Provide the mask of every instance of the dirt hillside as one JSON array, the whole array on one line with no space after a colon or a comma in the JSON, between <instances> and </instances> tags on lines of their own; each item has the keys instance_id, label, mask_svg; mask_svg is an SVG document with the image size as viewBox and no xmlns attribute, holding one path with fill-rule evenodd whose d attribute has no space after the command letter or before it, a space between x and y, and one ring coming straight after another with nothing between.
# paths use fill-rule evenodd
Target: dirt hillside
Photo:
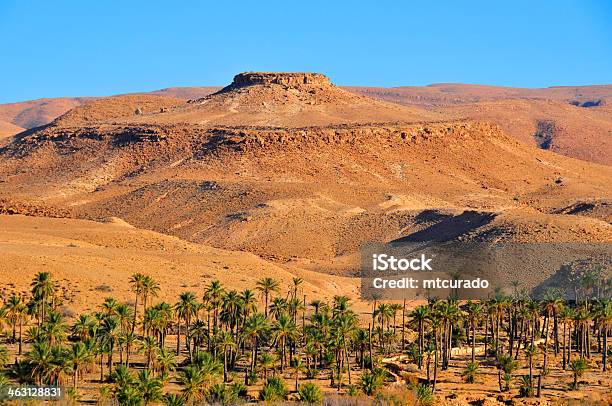
<instances>
[{"instance_id":1,"label":"dirt hillside","mask_svg":"<svg viewBox=\"0 0 612 406\"><path fill-rule=\"evenodd\" d=\"M612 167L575 160L518 141L495 124L470 120L441 121L439 115L420 108L404 107L349 93L331 84L323 74L239 74L233 83L217 93L188 103L177 99L137 96L102 99L89 106L73 110L43 129L22 134L0 152L0 197L43 203L67 210L71 216L96 220L117 216L136 226L225 249L248 251L275 262L330 273L353 273L359 246L368 241L387 241L412 235L451 219L453 237L526 241L612 241L609 200ZM473 228L462 226L464 212L476 212L493 220Z\"/></svg>"}]
</instances>

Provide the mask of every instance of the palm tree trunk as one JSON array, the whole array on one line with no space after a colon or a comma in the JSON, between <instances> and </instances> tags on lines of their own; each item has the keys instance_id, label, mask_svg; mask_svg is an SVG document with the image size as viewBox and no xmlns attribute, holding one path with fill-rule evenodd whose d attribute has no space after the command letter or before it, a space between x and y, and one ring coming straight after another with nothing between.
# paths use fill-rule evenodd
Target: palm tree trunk
<instances>
[{"instance_id":1,"label":"palm tree trunk","mask_svg":"<svg viewBox=\"0 0 612 406\"><path fill-rule=\"evenodd\" d=\"M471 362L474 363L475 361L475 338L476 340L475 333L475 321L473 318L471 323L472 329L472 343Z\"/></svg>"},{"instance_id":2,"label":"palm tree trunk","mask_svg":"<svg viewBox=\"0 0 612 406\"><path fill-rule=\"evenodd\" d=\"M432 393L435 393L437 380L438 364L438 334L437 329L434 329L434 343L435 341L434 348L434 376L432 388Z\"/></svg>"},{"instance_id":3,"label":"palm tree trunk","mask_svg":"<svg viewBox=\"0 0 612 406\"><path fill-rule=\"evenodd\" d=\"M607 371L607 354L608 350L607 345L608 327L606 326L603 330L603 357L602 361L603 365L603 372Z\"/></svg>"},{"instance_id":4,"label":"palm tree trunk","mask_svg":"<svg viewBox=\"0 0 612 406\"><path fill-rule=\"evenodd\" d=\"M181 318L179 315L178 319L177 328L177 338L176 355L178 356L180 353L180 347L181 329Z\"/></svg>"},{"instance_id":5,"label":"palm tree trunk","mask_svg":"<svg viewBox=\"0 0 612 406\"><path fill-rule=\"evenodd\" d=\"M132 335L135 331L135 327L137 318L137 309L139 293L137 290L134 305L134 313L132 322L131 331Z\"/></svg>"},{"instance_id":6,"label":"palm tree trunk","mask_svg":"<svg viewBox=\"0 0 612 406\"><path fill-rule=\"evenodd\" d=\"M352 384L351 379L351 368L350 364L349 355L346 343L346 340L344 340L344 351L345 353L347 366L348 378L349 385L351 385Z\"/></svg>"}]
</instances>

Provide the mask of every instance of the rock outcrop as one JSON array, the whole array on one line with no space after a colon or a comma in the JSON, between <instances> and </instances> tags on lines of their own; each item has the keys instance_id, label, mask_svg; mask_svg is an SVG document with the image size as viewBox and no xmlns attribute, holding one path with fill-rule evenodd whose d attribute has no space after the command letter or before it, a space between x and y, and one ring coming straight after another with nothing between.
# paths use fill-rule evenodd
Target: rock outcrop
<instances>
[{"instance_id":1,"label":"rock outcrop","mask_svg":"<svg viewBox=\"0 0 612 406\"><path fill-rule=\"evenodd\" d=\"M246 72L235 75L232 83L228 88L236 88L257 85L265 85L274 84L298 88L307 85L313 85L322 86L331 85L330 79L325 75L318 73L285 73L263 72Z\"/></svg>"}]
</instances>

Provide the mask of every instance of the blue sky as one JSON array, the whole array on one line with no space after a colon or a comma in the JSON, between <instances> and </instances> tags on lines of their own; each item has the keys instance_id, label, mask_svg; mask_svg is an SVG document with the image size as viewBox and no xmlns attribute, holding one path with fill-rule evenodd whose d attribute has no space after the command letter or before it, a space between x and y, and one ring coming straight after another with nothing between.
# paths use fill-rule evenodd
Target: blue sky
<instances>
[{"instance_id":1,"label":"blue sky","mask_svg":"<svg viewBox=\"0 0 612 406\"><path fill-rule=\"evenodd\" d=\"M59 0L53 1L0 0L0 103L45 97L115 94L177 86L224 85L239 71L315 71L328 74L336 84L347 85L395 86L455 82L531 87L612 83L612 0L554 1L370 1L230 1L82 1Z\"/></svg>"}]
</instances>

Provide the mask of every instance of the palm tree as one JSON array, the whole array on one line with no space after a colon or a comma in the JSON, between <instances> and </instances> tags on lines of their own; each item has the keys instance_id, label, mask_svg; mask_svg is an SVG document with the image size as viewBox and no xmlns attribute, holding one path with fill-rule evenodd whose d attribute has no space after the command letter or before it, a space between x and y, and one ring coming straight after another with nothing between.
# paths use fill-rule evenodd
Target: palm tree
<instances>
[{"instance_id":1,"label":"palm tree","mask_svg":"<svg viewBox=\"0 0 612 406\"><path fill-rule=\"evenodd\" d=\"M23 337L22 331L23 329L23 324L27 319L27 307L21 298L14 294L5 302L6 317L12 326L12 340L13 342L17 341L16 336L17 330L19 335L18 342L19 343L18 350L18 355L22 355Z\"/></svg>"},{"instance_id":2,"label":"palm tree","mask_svg":"<svg viewBox=\"0 0 612 406\"><path fill-rule=\"evenodd\" d=\"M469 362L464 370L463 369L462 375L466 383L471 383L469 384L475 383L475 380L478 372L479 364L475 362Z\"/></svg>"},{"instance_id":3,"label":"palm tree","mask_svg":"<svg viewBox=\"0 0 612 406\"><path fill-rule=\"evenodd\" d=\"M155 370L159 371L162 375L175 370L177 364L174 356L172 352L165 348L158 348L156 353L154 362Z\"/></svg>"},{"instance_id":4,"label":"palm tree","mask_svg":"<svg viewBox=\"0 0 612 406\"><path fill-rule=\"evenodd\" d=\"M570 368L573 373L573 378L572 389L577 390L579 384L578 380L584 373L588 367L587 362L585 358L574 359L570 364Z\"/></svg>"},{"instance_id":5,"label":"palm tree","mask_svg":"<svg viewBox=\"0 0 612 406\"><path fill-rule=\"evenodd\" d=\"M142 295L143 297L143 308L146 312L147 306L147 301L149 297L157 297L160 290L159 283L151 277L147 275L143 277Z\"/></svg>"},{"instance_id":6,"label":"palm tree","mask_svg":"<svg viewBox=\"0 0 612 406\"><path fill-rule=\"evenodd\" d=\"M565 370L569 359L571 354L571 336L570 339L570 346L568 349L567 342L567 337L568 325L571 334L571 324L574 317L574 313L573 309L568 306L564 306L561 311L559 315L560 320L563 325L562 340L562 366L563 370Z\"/></svg>"},{"instance_id":7,"label":"palm tree","mask_svg":"<svg viewBox=\"0 0 612 406\"><path fill-rule=\"evenodd\" d=\"M306 369L306 365L302 359L298 357L296 357L293 362L294 373L295 379L295 391L298 392L299 375L300 373L305 371Z\"/></svg>"},{"instance_id":8,"label":"palm tree","mask_svg":"<svg viewBox=\"0 0 612 406\"><path fill-rule=\"evenodd\" d=\"M517 363L511 355L503 354L499 355L497 360L498 364L500 380L500 386L501 384L501 372L504 371L503 379L505 382L505 386L504 390L509 392L509 386L512 379L512 373L517 369L518 365Z\"/></svg>"},{"instance_id":9,"label":"palm tree","mask_svg":"<svg viewBox=\"0 0 612 406\"><path fill-rule=\"evenodd\" d=\"M281 314L272 327L273 334L276 342L279 343L281 351L281 373L283 373L286 360L286 350L287 340L293 340L296 336L297 332L296 327L291 318L285 314Z\"/></svg>"},{"instance_id":10,"label":"palm tree","mask_svg":"<svg viewBox=\"0 0 612 406\"><path fill-rule=\"evenodd\" d=\"M183 395L169 393L163 396L162 402L167 406L184 406L185 404L185 399Z\"/></svg>"},{"instance_id":11,"label":"palm tree","mask_svg":"<svg viewBox=\"0 0 612 406\"><path fill-rule=\"evenodd\" d=\"M93 356L92 354L84 343L79 341L72 344L68 352L66 361L70 364L72 368L73 378L73 387L76 391L80 374L83 368L85 368L93 362Z\"/></svg>"},{"instance_id":12,"label":"palm tree","mask_svg":"<svg viewBox=\"0 0 612 406\"><path fill-rule=\"evenodd\" d=\"M422 358L424 350L424 331L425 325L428 321L430 317L430 308L427 306L417 306L409 315L411 323L415 323L418 331L418 348L420 355L418 363L419 370L422 366Z\"/></svg>"},{"instance_id":13,"label":"palm tree","mask_svg":"<svg viewBox=\"0 0 612 406\"><path fill-rule=\"evenodd\" d=\"M95 320L89 315L85 314L81 314L72 326L71 330L73 335L79 340L83 341L91 337L95 324Z\"/></svg>"},{"instance_id":14,"label":"palm tree","mask_svg":"<svg viewBox=\"0 0 612 406\"><path fill-rule=\"evenodd\" d=\"M107 346L109 351L108 356L108 368L111 369L113 368L113 360L114 350L117 344L120 335L119 326L119 320L115 317L105 317L102 321L100 328L100 337Z\"/></svg>"},{"instance_id":15,"label":"palm tree","mask_svg":"<svg viewBox=\"0 0 612 406\"><path fill-rule=\"evenodd\" d=\"M526 356L528 360L529 374L529 382L531 386L530 387L528 391L528 395L530 398L533 394L533 385L532 387L533 379L533 359L534 357L537 353L537 347L533 345L530 345L529 347L524 350Z\"/></svg>"},{"instance_id":16,"label":"palm tree","mask_svg":"<svg viewBox=\"0 0 612 406\"><path fill-rule=\"evenodd\" d=\"M55 291L55 285L51 278L50 273L46 272L39 272L35 277L31 284L33 298L40 298L40 305L39 322L45 321L47 303L48 299L52 297Z\"/></svg>"},{"instance_id":17,"label":"palm tree","mask_svg":"<svg viewBox=\"0 0 612 406\"><path fill-rule=\"evenodd\" d=\"M145 354L146 362L146 368L150 370L153 358L159 349L158 341L152 336L148 336L143 338L140 342L140 352Z\"/></svg>"},{"instance_id":18,"label":"palm tree","mask_svg":"<svg viewBox=\"0 0 612 406\"><path fill-rule=\"evenodd\" d=\"M183 388L182 391L188 401L192 402L200 399L204 396L205 386L205 378L201 370L195 366L189 366L182 370L179 376L179 382Z\"/></svg>"},{"instance_id":19,"label":"palm tree","mask_svg":"<svg viewBox=\"0 0 612 406\"><path fill-rule=\"evenodd\" d=\"M259 344L261 339L266 335L270 328L266 316L260 313L255 313L246 320L243 332L244 337L251 341L252 354L251 361L251 370L254 371L256 367L256 362Z\"/></svg>"},{"instance_id":20,"label":"palm tree","mask_svg":"<svg viewBox=\"0 0 612 406\"><path fill-rule=\"evenodd\" d=\"M232 333L228 331L220 332L220 337L218 337L217 344L218 349L223 353L223 372L224 382L228 382L228 351L233 351L237 346Z\"/></svg>"},{"instance_id":21,"label":"palm tree","mask_svg":"<svg viewBox=\"0 0 612 406\"><path fill-rule=\"evenodd\" d=\"M596 304L598 305L594 308L594 312L596 316L596 321L603 340L602 356L603 372L607 371L608 340L609 333L612 328L612 302L608 300L602 299Z\"/></svg>"},{"instance_id":22,"label":"palm tree","mask_svg":"<svg viewBox=\"0 0 612 406\"><path fill-rule=\"evenodd\" d=\"M275 370L275 366L276 362L277 359L275 355L267 352L264 353L259 356L259 364L264 374L264 379L267 379L268 376L267 373L269 369Z\"/></svg>"},{"instance_id":23,"label":"palm tree","mask_svg":"<svg viewBox=\"0 0 612 406\"><path fill-rule=\"evenodd\" d=\"M303 279L298 277L294 277L292 278L293 288L293 298L296 299L299 286L301 286L303 282Z\"/></svg>"},{"instance_id":24,"label":"palm tree","mask_svg":"<svg viewBox=\"0 0 612 406\"><path fill-rule=\"evenodd\" d=\"M129 282L132 288L135 293L135 297L133 313L133 317L131 331L134 334L137 317L138 304L138 300L144 289L145 281L145 275L140 273L136 273L132 275L132 276Z\"/></svg>"},{"instance_id":25,"label":"palm tree","mask_svg":"<svg viewBox=\"0 0 612 406\"><path fill-rule=\"evenodd\" d=\"M208 303L212 307L213 313L213 333L216 333L217 329L218 321L218 315L219 309L222 304L222 299L225 291L220 281L214 279L209 285L205 291L204 296L204 301Z\"/></svg>"},{"instance_id":26,"label":"palm tree","mask_svg":"<svg viewBox=\"0 0 612 406\"><path fill-rule=\"evenodd\" d=\"M471 362L474 363L475 361L475 353L476 331L476 326L477 322L481 315L484 309L481 303L474 302L468 301L465 307L469 319L471 331L472 338L471 343Z\"/></svg>"},{"instance_id":27,"label":"palm tree","mask_svg":"<svg viewBox=\"0 0 612 406\"><path fill-rule=\"evenodd\" d=\"M268 317L268 305L269 295L273 292L279 292L279 285L277 281L272 278L267 277L262 279L257 282L256 287L261 293L265 300L265 309L264 313L266 318Z\"/></svg>"},{"instance_id":28,"label":"palm tree","mask_svg":"<svg viewBox=\"0 0 612 406\"><path fill-rule=\"evenodd\" d=\"M26 353L26 359L31 368L31 376L38 385L41 385L49 382L54 361L54 355L51 346L47 343L34 343L30 352Z\"/></svg>"},{"instance_id":29,"label":"palm tree","mask_svg":"<svg viewBox=\"0 0 612 406\"><path fill-rule=\"evenodd\" d=\"M146 405L152 402L156 402L162 399L162 384L159 379L153 377L149 370L141 370L138 375L137 383L137 387L140 394L143 400L145 405Z\"/></svg>"}]
</instances>

